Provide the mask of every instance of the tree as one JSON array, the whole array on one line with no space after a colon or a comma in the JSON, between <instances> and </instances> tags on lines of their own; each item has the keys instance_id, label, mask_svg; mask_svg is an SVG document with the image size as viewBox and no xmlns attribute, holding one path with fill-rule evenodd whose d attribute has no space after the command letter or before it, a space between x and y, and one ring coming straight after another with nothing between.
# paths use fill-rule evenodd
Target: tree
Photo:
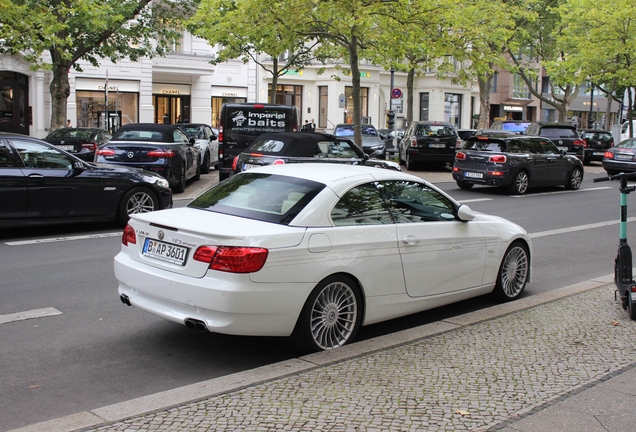
<instances>
[{"instance_id":1,"label":"tree","mask_svg":"<svg viewBox=\"0 0 636 432\"><path fill-rule=\"evenodd\" d=\"M559 8L562 22L566 23L557 41L563 49L572 53L565 61L573 69L580 69L595 85L607 87L608 98L610 102L615 89L622 89L636 86L636 18L636 3L630 0L602 0L594 3L594 7L590 7L589 2L582 0L569 0ZM633 101L622 101L628 108L628 120L633 119ZM606 115L605 127L609 128L609 115Z\"/></svg>"},{"instance_id":2,"label":"tree","mask_svg":"<svg viewBox=\"0 0 636 432\"><path fill-rule=\"evenodd\" d=\"M71 69L82 71L78 61L83 60L98 68L100 59L107 58L114 62L126 57L135 62L143 57L164 54L168 43L180 37L180 21L193 13L197 0L181 0L177 2L169 0L121 0L115 1L81 0L0 0L0 8L3 12L0 18L0 54L20 55L36 69L51 69L53 76L50 88L52 100L51 128L56 129L64 126L66 121L67 101L70 94L68 75Z\"/></svg>"},{"instance_id":3,"label":"tree","mask_svg":"<svg viewBox=\"0 0 636 432\"><path fill-rule=\"evenodd\" d=\"M316 42L305 36L301 35L296 27L297 21L279 13L283 8L280 1L242 0L203 0L196 14L189 20L188 29L194 34L208 41L210 45L220 45L218 55L212 63L217 64L239 58L245 63L251 60L272 75L272 90L269 96L269 101L275 104L278 78L291 70L301 69L309 64L315 58L313 52ZM264 61L259 57L262 53L271 57L271 67L268 58ZM281 67L279 60L282 56L284 59Z\"/></svg>"},{"instance_id":4,"label":"tree","mask_svg":"<svg viewBox=\"0 0 636 432\"><path fill-rule=\"evenodd\" d=\"M506 50L511 63L510 70L519 74L532 94L543 102L552 106L559 112L559 122L566 122L570 105L580 92L581 86L586 80L586 76L578 69L565 61L573 54L557 44L557 40L566 24L562 21L558 9L565 0L526 0L525 4L521 2L520 7L525 7L530 15L522 15L517 19L514 43L509 45ZM540 72L537 67L537 60L545 69L550 79L550 97L544 97L540 91L535 87L535 83L540 76Z\"/></svg>"}]
</instances>

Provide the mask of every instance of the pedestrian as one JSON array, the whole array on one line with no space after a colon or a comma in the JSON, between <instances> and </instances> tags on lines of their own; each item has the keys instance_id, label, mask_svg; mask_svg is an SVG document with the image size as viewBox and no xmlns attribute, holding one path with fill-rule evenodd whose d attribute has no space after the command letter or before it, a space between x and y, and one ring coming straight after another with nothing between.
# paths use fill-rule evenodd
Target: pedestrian
<instances>
[{"instance_id":1,"label":"pedestrian","mask_svg":"<svg viewBox=\"0 0 636 432\"><path fill-rule=\"evenodd\" d=\"M311 131L311 127L308 120L305 120L305 122L301 129L301 131Z\"/></svg>"},{"instance_id":2,"label":"pedestrian","mask_svg":"<svg viewBox=\"0 0 636 432\"><path fill-rule=\"evenodd\" d=\"M312 118L310 123L311 131L315 131L316 129L316 125L314 119Z\"/></svg>"},{"instance_id":3,"label":"pedestrian","mask_svg":"<svg viewBox=\"0 0 636 432\"><path fill-rule=\"evenodd\" d=\"M170 121L168 113L165 113L163 117L163 124L170 124Z\"/></svg>"},{"instance_id":4,"label":"pedestrian","mask_svg":"<svg viewBox=\"0 0 636 432\"><path fill-rule=\"evenodd\" d=\"M71 126L71 121L72 120L68 119L66 125L67 128L70 128Z\"/></svg>"}]
</instances>

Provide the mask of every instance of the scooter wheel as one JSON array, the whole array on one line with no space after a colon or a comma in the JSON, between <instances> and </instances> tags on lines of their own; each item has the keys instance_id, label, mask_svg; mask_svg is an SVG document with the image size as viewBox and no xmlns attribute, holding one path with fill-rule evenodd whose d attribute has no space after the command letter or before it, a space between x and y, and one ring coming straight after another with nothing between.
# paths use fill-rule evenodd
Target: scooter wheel
<instances>
[{"instance_id":1,"label":"scooter wheel","mask_svg":"<svg viewBox=\"0 0 636 432\"><path fill-rule=\"evenodd\" d=\"M627 296L628 309L629 315L631 320L636 320L636 302L632 297L632 293L628 291L626 294Z\"/></svg>"}]
</instances>

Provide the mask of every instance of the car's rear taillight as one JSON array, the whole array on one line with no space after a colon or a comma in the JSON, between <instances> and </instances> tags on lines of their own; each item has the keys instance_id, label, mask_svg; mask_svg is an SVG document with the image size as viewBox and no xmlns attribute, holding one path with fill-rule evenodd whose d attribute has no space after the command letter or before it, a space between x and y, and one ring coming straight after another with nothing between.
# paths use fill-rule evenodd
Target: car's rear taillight
<instances>
[{"instance_id":1,"label":"car's rear taillight","mask_svg":"<svg viewBox=\"0 0 636 432\"><path fill-rule=\"evenodd\" d=\"M232 164L232 170L235 171L237 169L239 156L238 155L234 157Z\"/></svg>"},{"instance_id":2,"label":"car's rear taillight","mask_svg":"<svg viewBox=\"0 0 636 432\"><path fill-rule=\"evenodd\" d=\"M412 139L411 137L411 147L416 147L418 146L417 141L417 139L413 137Z\"/></svg>"},{"instance_id":3,"label":"car's rear taillight","mask_svg":"<svg viewBox=\"0 0 636 432\"><path fill-rule=\"evenodd\" d=\"M115 155L115 151L111 149L100 149L96 151L96 155L105 156L113 156Z\"/></svg>"},{"instance_id":4,"label":"car's rear taillight","mask_svg":"<svg viewBox=\"0 0 636 432\"><path fill-rule=\"evenodd\" d=\"M175 153L173 152L175 151L167 150L163 150L160 149L156 150L148 151L147 156L152 157L173 157Z\"/></svg>"},{"instance_id":5,"label":"car's rear taillight","mask_svg":"<svg viewBox=\"0 0 636 432\"><path fill-rule=\"evenodd\" d=\"M252 247L211 246L200 246L194 254L193 259L200 262L209 263L209 269L214 270L235 273L250 273L259 271L265 264L268 254L268 250L264 248Z\"/></svg>"},{"instance_id":6,"label":"car's rear taillight","mask_svg":"<svg viewBox=\"0 0 636 432\"><path fill-rule=\"evenodd\" d=\"M136 244L136 235L134 229L131 225L127 224L123 232L122 237L122 244L126 246L130 244Z\"/></svg>"},{"instance_id":7,"label":"car's rear taillight","mask_svg":"<svg viewBox=\"0 0 636 432\"><path fill-rule=\"evenodd\" d=\"M506 161L507 160L505 155L493 155L489 157L489 162L496 163L505 163Z\"/></svg>"},{"instance_id":8,"label":"car's rear taillight","mask_svg":"<svg viewBox=\"0 0 636 432\"><path fill-rule=\"evenodd\" d=\"M455 157L455 159L460 160L465 160L467 156L466 155L465 153L461 152L456 152Z\"/></svg>"},{"instance_id":9,"label":"car's rear taillight","mask_svg":"<svg viewBox=\"0 0 636 432\"><path fill-rule=\"evenodd\" d=\"M223 123L219 124L218 135L218 142L221 143L223 142L224 135L223 132Z\"/></svg>"},{"instance_id":10,"label":"car's rear taillight","mask_svg":"<svg viewBox=\"0 0 636 432\"><path fill-rule=\"evenodd\" d=\"M609 159L614 159L614 153L609 151L604 153L604 158Z\"/></svg>"},{"instance_id":11,"label":"car's rear taillight","mask_svg":"<svg viewBox=\"0 0 636 432\"><path fill-rule=\"evenodd\" d=\"M273 162L273 165L280 165L285 164L285 161L281 159L278 159Z\"/></svg>"},{"instance_id":12,"label":"car's rear taillight","mask_svg":"<svg viewBox=\"0 0 636 432\"><path fill-rule=\"evenodd\" d=\"M580 146L584 147L586 146L586 142L584 140L580 139L576 139L573 144L575 146Z\"/></svg>"},{"instance_id":13,"label":"car's rear taillight","mask_svg":"<svg viewBox=\"0 0 636 432\"><path fill-rule=\"evenodd\" d=\"M87 149L91 151L93 151L97 149L97 144L93 142L84 142L86 143L82 143L82 148Z\"/></svg>"},{"instance_id":14,"label":"car's rear taillight","mask_svg":"<svg viewBox=\"0 0 636 432\"><path fill-rule=\"evenodd\" d=\"M461 139L458 138L456 142L456 148L461 148L462 143Z\"/></svg>"},{"instance_id":15,"label":"car's rear taillight","mask_svg":"<svg viewBox=\"0 0 636 432\"><path fill-rule=\"evenodd\" d=\"M589 144L587 140L588 139L583 139L582 142L583 140L583 147L587 148L588 146L589 148Z\"/></svg>"}]
</instances>

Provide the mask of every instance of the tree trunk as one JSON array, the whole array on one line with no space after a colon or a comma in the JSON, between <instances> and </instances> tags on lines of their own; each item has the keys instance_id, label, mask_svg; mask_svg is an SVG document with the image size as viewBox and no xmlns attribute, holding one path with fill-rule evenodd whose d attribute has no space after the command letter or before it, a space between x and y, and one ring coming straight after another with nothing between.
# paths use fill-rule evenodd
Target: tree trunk
<instances>
[{"instance_id":1,"label":"tree trunk","mask_svg":"<svg viewBox=\"0 0 636 432\"><path fill-rule=\"evenodd\" d=\"M352 79L353 93L352 91L353 101L353 112L354 134L354 141L362 148L362 129L361 125L362 123L361 108L360 85L361 79L360 77L357 36L353 35L352 36L348 46L350 61Z\"/></svg>"},{"instance_id":2,"label":"tree trunk","mask_svg":"<svg viewBox=\"0 0 636 432\"><path fill-rule=\"evenodd\" d=\"M407 120L405 127L411 124L413 120L414 93L414 88L415 66L408 71L407 80L407 116L406 120Z\"/></svg>"},{"instance_id":3,"label":"tree trunk","mask_svg":"<svg viewBox=\"0 0 636 432\"><path fill-rule=\"evenodd\" d=\"M68 76L71 66L71 62L66 62L59 59L59 54L55 51L51 51L51 55L55 60L56 56L58 60L53 62L53 78L50 86L50 90L52 101L51 123L50 127L52 131L66 126L67 114L67 102L70 95L70 86Z\"/></svg>"},{"instance_id":4,"label":"tree trunk","mask_svg":"<svg viewBox=\"0 0 636 432\"><path fill-rule=\"evenodd\" d=\"M490 91L492 83L492 74L486 77L479 77L478 81L480 96L480 112L479 121L477 127L479 129L488 129L489 127L490 121L489 117L490 113Z\"/></svg>"}]
</instances>

